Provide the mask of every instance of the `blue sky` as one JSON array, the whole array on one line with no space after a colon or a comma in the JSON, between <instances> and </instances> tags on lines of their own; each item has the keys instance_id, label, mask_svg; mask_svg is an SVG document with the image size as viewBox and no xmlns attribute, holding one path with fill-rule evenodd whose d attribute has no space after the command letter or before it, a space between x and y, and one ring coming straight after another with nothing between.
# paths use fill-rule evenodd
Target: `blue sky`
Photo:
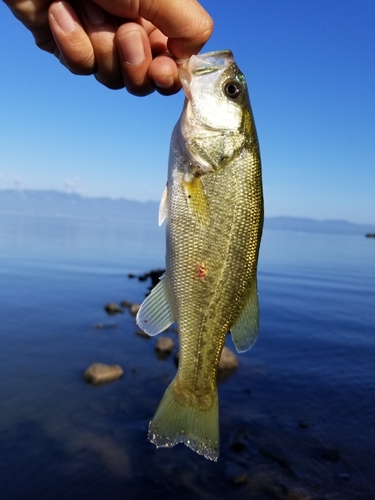
<instances>
[{"instance_id":1,"label":"blue sky","mask_svg":"<svg viewBox=\"0 0 375 500\"><path fill-rule=\"evenodd\" d=\"M211 13L215 23L215 31L205 50L231 49L247 79L261 147L266 216L287 215L325 219L344 219L354 222L375 223L375 2L370 0L240 0L230 3L205 0L201 4ZM31 36L0 1L0 188L54 189L80 192L86 196L124 197L141 200L159 200L165 184L170 135L182 109L183 95L163 97L156 94L143 98L132 97L125 90L113 91L100 86L92 77L73 76L51 56L37 49Z\"/></svg>"}]
</instances>

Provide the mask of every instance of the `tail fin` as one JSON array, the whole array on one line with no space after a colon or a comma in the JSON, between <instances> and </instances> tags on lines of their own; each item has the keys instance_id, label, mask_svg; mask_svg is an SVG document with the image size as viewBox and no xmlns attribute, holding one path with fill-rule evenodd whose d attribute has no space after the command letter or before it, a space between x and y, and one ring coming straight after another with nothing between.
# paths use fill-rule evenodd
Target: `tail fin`
<instances>
[{"instance_id":1,"label":"tail fin","mask_svg":"<svg viewBox=\"0 0 375 500\"><path fill-rule=\"evenodd\" d=\"M179 443L183 443L194 451L213 461L217 461L219 453L219 430L218 407L218 397L216 389L211 407L207 410L203 410L195 406L182 405L175 397L173 391L175 380L170 384L165 393L154 416L149 425L148 438L158 447L172 447Z\"/></svg>"}]
</instances>

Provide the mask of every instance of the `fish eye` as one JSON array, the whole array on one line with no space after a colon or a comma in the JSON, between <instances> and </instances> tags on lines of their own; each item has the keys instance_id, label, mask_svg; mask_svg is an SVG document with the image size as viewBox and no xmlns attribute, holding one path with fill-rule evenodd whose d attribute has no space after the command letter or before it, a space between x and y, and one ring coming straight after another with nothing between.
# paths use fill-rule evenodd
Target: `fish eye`
<instances>
[{"instance_id":1,"label":"fish eye","mask_svg":"<svg viewBox=\"0 0 375 500\"><path fill-rule=\"evenodd\" d=\"M242 93L242 87L238 82L234 80L229 80L231 81L226 82L224 86L224 91L225 95L231 99L235 99L239 97Z\"/></svg>"}]
</instances>

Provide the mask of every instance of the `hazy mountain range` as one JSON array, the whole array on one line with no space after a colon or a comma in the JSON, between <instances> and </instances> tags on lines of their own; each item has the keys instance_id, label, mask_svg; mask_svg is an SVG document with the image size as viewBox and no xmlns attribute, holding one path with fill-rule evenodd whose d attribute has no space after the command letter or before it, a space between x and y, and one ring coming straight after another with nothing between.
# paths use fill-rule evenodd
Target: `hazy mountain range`
<instances>
[{"instance_id":1,"label":"hazy mountain range","mask_svg":"<svg viewBox=\"0 0 375 500\"><path fill-rule=\"evenodd\" d=\"M122 219L132 217L141 220L157 219L158 203L153 201L143 202L125 199L95 198L84 197L78 194L49 190L44 191L32 190L0 190L0 214L71 217L80 218L101 218ZM265 228L271 230L340 234L354 234L363 235L370 232L375 232L375 220L374 226L368 225L356 224L341 220L329 220L319 221L314 219L282 216L283 217L265 217Z\"/></svg>"}]
</instances>

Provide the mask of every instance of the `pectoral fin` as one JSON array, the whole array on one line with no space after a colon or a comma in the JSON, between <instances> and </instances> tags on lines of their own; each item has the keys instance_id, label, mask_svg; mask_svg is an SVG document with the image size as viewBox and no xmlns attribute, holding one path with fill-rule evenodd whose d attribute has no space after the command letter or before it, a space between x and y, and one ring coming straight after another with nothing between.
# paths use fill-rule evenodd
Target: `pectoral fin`
<instances>
[{"instance_id":1,"label":"pectoral fin","mask_svg":"<svg viewBox=\"0 0 375 500\"><path fill-rule=\"evenodd\" d=\"M232 339L238 352L242 352L246 351L252 347L256 340L258 335L259 321L259 311L257 287L256 279L254 279L249 295L246 302L237 319L230 329L231 331Z\"/></svg>"},{"instance_id":2,"label":"pectoral fin","mask_svg":"<svg viewBox=\"0 0 375 500\"><path fill-rule=\"evenodd\" d=\"M192 180L183 182L188 202L189 209L199 222L199 223L203 225L207 224L209 220L210 212L209 206L205 191L200 177L194 177Z\"/></svg>"},{"instance_id":3,"label":"pectoral fin","mask_svg":"<svg viewBox=\"0 0 375 500\"><path fill-rule=\"evenodd\" d=\"M149 335L154 336L168 328L174 321L168 300L165 281L165 274L161 276L160 281L152 290L149 296L143 302L138 312L136 319L137 325Z\"/></svg>"},{"instance_id":4,"label":"pectoral fin","mask_svg":"<svg viewBox=\"0 0 375 500\"><path fill-rule=\"evenodd\" d=\"M159 226L161 226L166 218L167 218L168 210L168 185L166 185L162 195L161 200L159 205L158 222Z\"/></svg>"}]
</instances>

